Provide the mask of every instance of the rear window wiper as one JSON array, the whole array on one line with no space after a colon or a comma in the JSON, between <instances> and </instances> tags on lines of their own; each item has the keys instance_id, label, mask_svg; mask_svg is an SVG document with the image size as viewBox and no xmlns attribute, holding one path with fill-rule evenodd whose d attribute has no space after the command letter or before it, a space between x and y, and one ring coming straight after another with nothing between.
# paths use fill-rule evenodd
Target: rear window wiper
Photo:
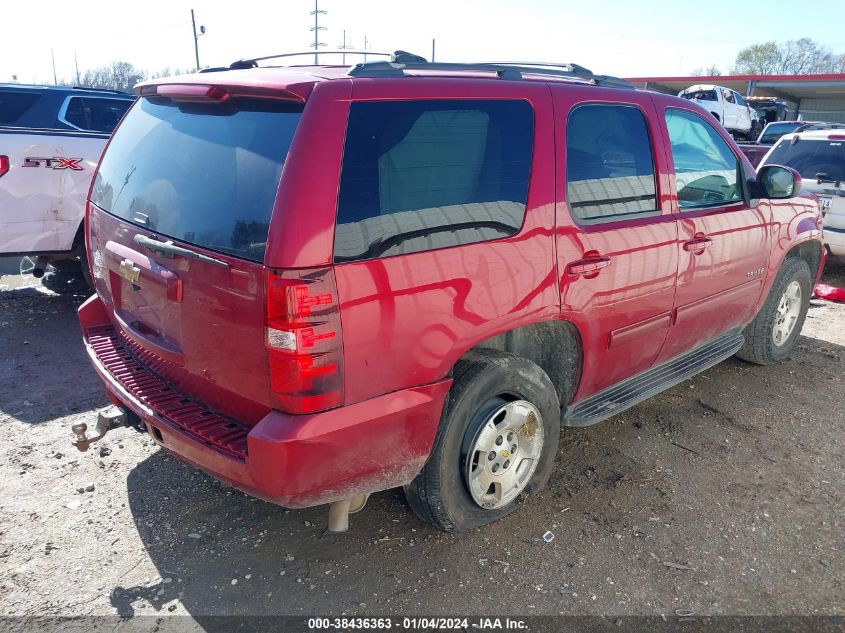
<instances>
[{"instance_id":1,"label":"rear window wiper","mask_svg":"<svg viewBox=\"0 0 845 633\"><path fill-rule=\"evenodd\" d=\"M133 241L137 244L151 251L157 252L166 257L171 257L174 255L180 255L185 257L202 261L223 267L229 268L229 264L225 261L204 255L191 250L174 245L172 242L161 242L147 237L141 234L135 234Z\"/></svg>"}]
</instances>

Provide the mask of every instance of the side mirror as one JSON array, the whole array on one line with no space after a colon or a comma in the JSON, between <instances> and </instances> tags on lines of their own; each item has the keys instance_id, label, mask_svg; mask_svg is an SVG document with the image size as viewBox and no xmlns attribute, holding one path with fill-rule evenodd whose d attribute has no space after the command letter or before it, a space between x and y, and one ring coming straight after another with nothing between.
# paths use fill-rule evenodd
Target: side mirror
<instances>
[{"instance_id":1,"label":"side mirror","mask_svg":"<svg viewBox=\"0 0 845 633\"><path fill-rule=\"evenodd\" d=\"M763 196L770 199L780 199L789 198L797 195L802 186L802 177L798 172L791 168L779 165L772 164L763 166L758 170L757 179L757 183Z\"/></svg>"}]
</instances>

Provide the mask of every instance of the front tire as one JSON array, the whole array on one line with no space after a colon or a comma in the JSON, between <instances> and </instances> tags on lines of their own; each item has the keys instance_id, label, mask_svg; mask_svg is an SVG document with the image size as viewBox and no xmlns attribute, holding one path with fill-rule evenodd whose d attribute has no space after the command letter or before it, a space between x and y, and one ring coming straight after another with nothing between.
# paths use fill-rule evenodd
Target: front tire
<instances>
[{"instance_id":1,"label":"front tire","mask_svg":"<svg viewBox=\"0 0 845 633\"><path fill-rule=\"evenodd\" d=\"M522 496L540 490L548 480L558 447L560 428L560 404L554 387L546 373L534 363L511 354L492 350L473 351L457 363L453 372L454 381L448 396L432 452L424 468L405 489L406 497L411 508L421 519L448 531L460 531L484 525L499 519L516 509Z\"/></svg>"},{"instance_id":2,"label":"front tire","mask_svg":"<svg viewBox=\"0 0 845 633\"><path fill-rule=\"evenodd\" d=\"M810 267L804 259L788 258L781 267L764 304L757 316L744 330L745 344L736 355L743 360L761 365L767 365L787 358L793 348L803 326L809 306L813 283Z\"/></svg>"}]
</instances>

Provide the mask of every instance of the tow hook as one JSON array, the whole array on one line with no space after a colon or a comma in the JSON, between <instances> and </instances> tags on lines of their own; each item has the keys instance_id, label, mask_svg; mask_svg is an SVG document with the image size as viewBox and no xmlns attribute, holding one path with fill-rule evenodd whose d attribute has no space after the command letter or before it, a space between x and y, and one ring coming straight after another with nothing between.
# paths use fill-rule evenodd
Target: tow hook
<instances>
[{"instance_id":1,"label":"tow hook","mask_svg":"<svg viewBox=\"0 0 845 633\"><path fill-rule=\"evenodd\" d=\"M97 414L96 435L89 438L87 435L87 425L84 423L73 424L71 429L76 438L72 443L78 450L83 452L87 451L91 444L103 438L110 429L127 426L129 422L128 410L113 405L101 410Z\"/></svg>"}]
</instances>

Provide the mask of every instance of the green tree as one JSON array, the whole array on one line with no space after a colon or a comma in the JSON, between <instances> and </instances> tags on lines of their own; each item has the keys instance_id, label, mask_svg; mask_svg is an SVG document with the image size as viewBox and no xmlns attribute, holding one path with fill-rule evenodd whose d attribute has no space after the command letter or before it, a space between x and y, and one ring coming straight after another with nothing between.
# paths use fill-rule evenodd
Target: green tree
<instances>
[{"instance_id":1,"label":"green tree","mask_svg":"<svg viewBox=\"0 0 845 633\"><path fill-rule=\"evenodd\" d=\"M767 75L790 74L812 74L830 72L842 72L841 68L845 65L844 56L834 56L830 49L808 37L781 43L771 41L752 45L740 51L737 56L732 70L732 74L762 74Z\"/></svg>"}]
</instances>

